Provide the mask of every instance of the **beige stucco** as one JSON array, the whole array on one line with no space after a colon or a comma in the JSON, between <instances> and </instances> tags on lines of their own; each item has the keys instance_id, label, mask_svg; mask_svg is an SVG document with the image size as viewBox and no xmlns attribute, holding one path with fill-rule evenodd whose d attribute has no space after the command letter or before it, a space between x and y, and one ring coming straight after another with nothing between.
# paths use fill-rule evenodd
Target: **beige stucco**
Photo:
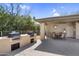
<instances>
[{"instance_id":1,"label":"beige stucco","mask_svg":"<svg viewBox=\"0 0 79 59\"><path fill-rule=\"evenodd\" d=\"M73 37L73 27L72 23L58 23L48 22L45 26L45 30L47 35L50 36L51 36L52 32L58 32L56 33L60 32L64 32L64 28L66 31L66 37ZM57 28L54 28L55 25Z\"/></svg>"},{"instance_id":2,"label":"beige stucco","mask_svg":"<svg viewBox=\"0 0 79 59\"><path fill-rule=\"evenodd\" d=\"M31 36L27 34L23 34L19 37L21 38L17 40L12 40L12 38L4 37L0 37L0 54L5 54L11 52L11 45L13 44L20 43L20 47L27 46L25 45L29 44L31 39L34 38L36 41L36 35L33 37L29 37Z\"/></svg>"},{"instance_id":3,"label":"beige stucco","mask_svg":"<svg viewBox=\"0 0 79 59\"><path fill-rule=\"evenodd\" d=\"M30 36L26 34L27 35L21 35L20 38L20 47L22 47L28 44L29 42L30 44Z\"/></svg>"},{"instance_id":4,"label":"beige stucco","mask_svg":"<svg viewBox=\"0 0 79 59\"><path fill-rule=\"evenodd\" d=\"M76 39L79 39L79 22L76 22Z\"/></svg>"},{"instance_id":5,"label":"beige stucco","mask_svg":"<svg viewBox=\"0 0 79 59\"><path fill-rule=\"evenodd\" d=\"M7 54L5 53L11 52L11 48L10 39L8 38L3 38L1 39L0 40L0 54Z\"/></svg>"},{"instance_id":6,"label":"beige stucco","mask_svg":"<svg viewBox=\"0 0 79 59\"><path fill-rule=\"evenodd\" d=\"M22 35L20 37L20 47L22 47L30 43L32 38L33 39L34 39L35 42L36 40L36 35L35 33L33 37L30 37L30 35L26 34Z\"/></svg>"},{"instance_id":7,"label":"beige stucco","mask_svg":"<svg viewBox=\"0 0 79 59\"><path fill-rule=\"evenodd\" d=\"M45 25L46 24L42 23L40 25L40 36L41 38L40 37L41 40L45 39Z\"/></svg>"}]
</instances>

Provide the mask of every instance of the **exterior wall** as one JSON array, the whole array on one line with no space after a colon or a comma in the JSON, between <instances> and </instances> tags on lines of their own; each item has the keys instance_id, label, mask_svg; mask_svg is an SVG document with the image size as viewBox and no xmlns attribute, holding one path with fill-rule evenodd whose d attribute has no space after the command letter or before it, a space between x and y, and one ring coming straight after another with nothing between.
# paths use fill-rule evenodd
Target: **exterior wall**
<instances>
[{"instance_id":1,"label":"exterior wall","mask_svg":"<svg viewBox=\"0 0 79 59\"><path fill-rule=\"evenodd\" d=\"M66 37L74 37L73 34L73 26L70 24L66 24L68 25L64 28L66 28L66 33L67 31Z\"/></svg>"},{"instance_id":2,"label":"exterior wall","mask_svg":"<svg viewBox=\"0 0 79 59\"><path fill-rule=\"evenodd\" d=\"M5 54L9 52L11 52L11 48L10 39L8 38L6 39L0 39L0 54Z\"/></svg>"},{"instance_id":3,"label":"exterior wall","mask_svg":"<svg viewBox=\"0 0 79 59\"><path fill-rule=\"evenodd\" d=\"M45 28L46 34L49 36L51 36L51 33L54 32L63 32L65 28L67 35L66 33L66 37L73 37L73 27L71 23L66 23L60 24L52 23L48 23ZM57 27L58 28L54 28L55 24Z\"/></svg>"},{"instance_id":4,"label":"exterior wall","mask_svg":"<svg viewBox=\"0 0 79 59\"><path fill-rule=\"evenodd\" d=\"M77 21L76 24L76 39L79 39L79 23Z\"/></svg>"}]
</instances>

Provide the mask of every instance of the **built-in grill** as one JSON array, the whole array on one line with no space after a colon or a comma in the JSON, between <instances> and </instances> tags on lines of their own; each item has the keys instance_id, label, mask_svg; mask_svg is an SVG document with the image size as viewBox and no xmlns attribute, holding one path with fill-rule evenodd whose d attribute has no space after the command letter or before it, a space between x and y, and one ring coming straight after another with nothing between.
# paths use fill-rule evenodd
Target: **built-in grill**
<instances>
[{"instance_id":1,"label":"built-in grill","mask_svg":"<svg viewBox=\"0 0 79 59\"><path fill-rule=\"evenodd\" d=\"M15 31L13 31L7 35L9 36L7 37L14 39L12 40L20 39L20 33Z\"/></svg>"},{"instance_id":2,"label":"built-in grill","mask_svg":"<svg viewBox=\"0 0 79 59\"><path fill-rule=\"evenodd\" d=\"M31 38L32 37L34 36L34 32L32 31L27 32L28 36L29 34Z\"/></svg>"},{"instance_id":3,"label":"built-in grill","mask_svg":"<svg viewBox=\"0 0 79 59\"><path fill-rule=\"evenodd\" d=\"M34 32L32 31L27 32L28 35L30 35L30 39L31 37L30 42L31 43L35 42L34 41Z\"/></svg>"}]
</instances>

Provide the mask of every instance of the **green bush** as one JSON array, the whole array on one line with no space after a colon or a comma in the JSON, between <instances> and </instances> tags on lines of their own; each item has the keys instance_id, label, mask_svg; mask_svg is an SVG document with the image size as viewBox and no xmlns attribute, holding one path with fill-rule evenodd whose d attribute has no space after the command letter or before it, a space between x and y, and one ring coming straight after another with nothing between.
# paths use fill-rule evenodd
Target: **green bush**
<instances>
[{"instance_id":1,"label":"green bush","mask_svg":"<svg viewBox=\"0 0 79 59\"><path fill-rule=\"evenodd\" d=\"M18 32L23 33L21 32L25 33L29 30L32 31L36 31L37 30L36 27L38 27L34 25L34 21L33 23L32 20L31 16L27 15L28 16L21 16L17 14L18 15L12 14L11 14L8 12L6 12L5 8L1 6L0 7L0 32L1 30L0 35L1 37L1 33L2 31L2 35L7 35L9 32L14 31L20 31ZM23 31L24 31L25 32L23 32Z\"/></svg>"}]
</instances>

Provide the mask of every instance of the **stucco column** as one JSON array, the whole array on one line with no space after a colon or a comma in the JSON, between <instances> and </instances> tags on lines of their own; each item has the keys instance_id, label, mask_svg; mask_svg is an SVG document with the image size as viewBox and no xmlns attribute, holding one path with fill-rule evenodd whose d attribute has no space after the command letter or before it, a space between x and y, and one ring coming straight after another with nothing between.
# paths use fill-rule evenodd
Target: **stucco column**
<instances>
[{"instance_id":1,"label":"stucco column","mask_svg":"<svg viewBox=\"0 0 79 59\"><path fill-rule=\"evenodd\" d=\"M76 22L76 39L79 39L79 22Z\"/></svg>"},{"instance_id":2,"label":"stucco column","mask_svg":"<svg viewBox=\"0 0 79 59\"><path fill-rule=\"evenodd\" d=\"M45 39L45 25L46 24L42 23L40 25L40 34L41 40Z\"/></svg>"}]
</instances>

